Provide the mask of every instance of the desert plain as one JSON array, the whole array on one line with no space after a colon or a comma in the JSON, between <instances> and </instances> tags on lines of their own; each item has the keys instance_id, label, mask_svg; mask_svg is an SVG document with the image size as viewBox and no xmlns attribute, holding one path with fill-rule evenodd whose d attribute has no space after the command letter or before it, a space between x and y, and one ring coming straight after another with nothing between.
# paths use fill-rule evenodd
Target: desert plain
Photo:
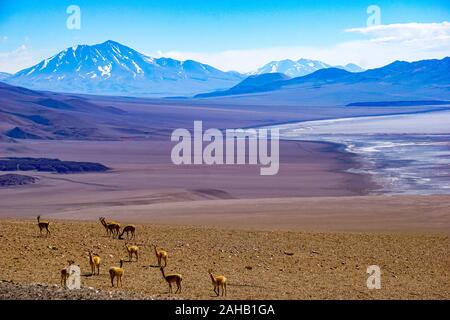
<instances>
[{"instance_id":1,"label":"desert plain","mask_svg":"<svg viewBox=\"0 0 450 320\"><path fill-rule=\"evenodd\" d=\"M83 287L162 299L173 298L157 267L152 243L169 251L167 271L183 274L183 290L175 297L187 299L219 299L214 294L207 270L228 278L228 299L450 299L450 195L381 194L379 185L367 174L350 172L363 161L336 144L307 141L280 141L280 172L274 176L260 176L258 166L175 166L170 159L171 142L168 134L174 128L192 126L192 120L201 119L210 127L245 127L301 120L306 117L330 117L340 113L365 114L379 110L336 108L309 108L305 116L293 107L278 109L265 106L224 106L190 105L186 102L155 102L130 98L82 97L83 107L95 109L68 111L66 117L53 119L53 125L67 133L82 135L65 139L7 139L0 142L0 157L39 157L100 163L110 168L107 172L65 174L31 171L14 171L35 178L35 184L0 187L0 280L26 286L35 283L60 286L60 271L70 258L81 267ZM140 246L140 261L126 262L122 288L111 288L108 269L127 257L125 241L108 237L98 220L99 216L137 226L136 239L128 242ZM367 289L367 266L376 265L381 268L381 289ZM90 249L102 257L100 276L91 276L87 254ZM38 215L50 222L51 236L40 236L36 219ZM89 131L77 127L95 120L96 127ZM22 108L23 97L19 96L13 106ZM7 298L34 298L29 295L13 295ZM117 121L124 127L117 137ZM117 107L100 112L96 107ZM95 136L87 140L86 132L94 132ZM117 109L126 110L126 114L118 113ZM397 112L388 108L382 112ZM35 104L28 102L24 108Z\"/></svg>"}]
</instances>

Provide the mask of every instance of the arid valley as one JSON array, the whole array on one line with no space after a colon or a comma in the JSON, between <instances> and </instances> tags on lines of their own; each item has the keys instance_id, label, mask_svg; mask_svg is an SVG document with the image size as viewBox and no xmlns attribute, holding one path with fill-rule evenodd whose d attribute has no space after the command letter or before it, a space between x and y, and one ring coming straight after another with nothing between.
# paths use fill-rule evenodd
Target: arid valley
<instances>
[{"instance_id":1,"label":"arid valley","mask_svg":"<svg viewBox=\"0 0 450 320\"><path fill-rule=\"evenodd\" d=\"M450 298L449 267L450 195L385 195L379 191L380 186L368 174L351 172L363 161L359 156L345 151L338 144L309 141L280 141L280 172L274 176L259 176L258 166L238 166L174 165L170 159L171 142L168 133L177 126L189 128L194 118L206 116L208 125L223 128L232 125L246 127L299 120L296 108L287 106L281 113L267 107L246 105L238 109L225 104L206 107L202 103L174 102L141 99L94 97L85 96L89 110L59 109L52 125L64 126L60 114L74 114L83 121L72 123L65 129L80 132L75 126L95 120L96 137L72 139L8 139L0 143L1 157L53 158L62 160L100 163L111 169L105 172L63 173L32 171L14 171L35 178L32 184L1 187L0 192L1 280L26 285L33 283L59 285L59 272L69 258L82 268L82 286L117 292L144 297L161 299L172 298L157 266L152 244L156 244L170 252L167 270L183 274L183 292L176 297L191 299L216 299L207 273L208 269L227 276L229 282L227 299L446 299ZM140 246L141 254L138 262L125 262L123 287L111 289L107 270L122 258L126 260L125 241L108 237L98 219L100 215L124 224L136 224L136 239L129 242ZM109 111L105 113L103 107L113 105L115 115L120 109L127 113L121 124L141 128L132 130L113 131ZM382 290L369 290L366 285L368 265L379 265L382 273ZM101 275L89 277L88 250L94 251L102 257ZM38 236L37 215L50 222L51 236ZM309 117L324 117L341 112L339 108L310 109ZM22 124L27 132L42 136L44 131L31 125ZM350 112L363 115L381 111L355 108ZM424 107L407 107L404 111L414 112ZM97 120L89 116L100 107ZM396 108L384 108L383 113L396 112ZM24 99L21 92L16 108ZM63 95L56 95L55 99L68 99ZM66 103L74 104L72 96Z\"/></svg>"}]
</instances>

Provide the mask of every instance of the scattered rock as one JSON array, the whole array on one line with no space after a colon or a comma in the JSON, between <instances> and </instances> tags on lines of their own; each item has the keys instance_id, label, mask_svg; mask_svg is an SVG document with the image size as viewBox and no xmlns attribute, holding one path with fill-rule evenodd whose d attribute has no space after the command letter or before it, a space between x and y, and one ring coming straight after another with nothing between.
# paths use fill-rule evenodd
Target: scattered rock
<instances>
[{"instance_id":1,"label":"scattered rock","mask_svg":"<svg viewBox=\"0 0 450 320\"><path fill-rule=\"evenodd\" d=\"M23 185L25 185L35 183L39 179L34 177L24 175L14 174L6 174L4 175L0 175L0 187Z\"/></svg>"}]
</instances>

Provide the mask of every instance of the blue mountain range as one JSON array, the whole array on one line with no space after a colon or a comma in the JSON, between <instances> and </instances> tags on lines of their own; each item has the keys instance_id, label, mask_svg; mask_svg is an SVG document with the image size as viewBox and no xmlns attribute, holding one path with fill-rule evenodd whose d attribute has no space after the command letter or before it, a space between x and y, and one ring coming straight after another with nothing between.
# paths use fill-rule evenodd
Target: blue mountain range
<instances>
[{"instance_id":1,"label":"blue mountain range","mask_svg":"<svg viewBox=\"0 0 450 320\"><path fill-rule=\"evenodd\" d=\"M265 74L250 77L228 90L218 91L196 95L195 98L223 97L239 95L240 101L249 100L254 101L258 95L273 102L278 102L315 104L320 103L351 103L359 101L402 100L411 100L411 98L423 100L437 99L442 100L450 100L450 56L440 60L435 59L412 62L396 61L383 67L355 73L338 68L331 68L321 69L305 76L287 79L273 74L275 78L269 79Z\"/></svg>"},{"instance_id":2,"label":"blue mountain range","mask_svg":"<svg viewBox=\"0 0 450 320\"><path fill-rule=\"evenodd\" d=\"M450 100L449 96L450 58L427 60L412 62L397 61L380 68L365 70L354 64L334 67L320 61L306 59L274 61L262 67L249 76L231 71L225 72L208 65L192 60L181 61L165 57L153 58L114 41L110 40L96 45L80 45L68 48L52 56L29 68L20 71L15 74L0 73L0 81L15 85L37 90L90 94L156 97L193 96L197 98L239 96L241 101L255 99L255 95L263 95L265 100L289 104L308 103L348 103L377 101L406 100Z\"/></svg>"},{"instance_id":3,"label":"blue mountain range","mask_svg":"<svg viewBox=\"0 0 450 320\"><path fill-rule=\"evenodd\" d=\"M248 76L234 71L224 72L209 65L191 60L181 61L170 58L153 58L112 40L94 45L79 45L68 48L51 57L45 59L33 66L20 71L13 75L5 73L0 73L0 80L10 84L37 90L44 90L73 93L83 93L105 95L145 96L155 97L176 96L191 96L199 93L211 91L224 90L234 86ZM288 60L274 61L249 74L256 75L271 73L282 73L290 77L296 77L309 74L324 68L332 68L328 64L316 60L300 59L296 61ZM339 68L353 72L358 72L362 70L359 66L351 64Z\"/></svg>"}]
</instances>

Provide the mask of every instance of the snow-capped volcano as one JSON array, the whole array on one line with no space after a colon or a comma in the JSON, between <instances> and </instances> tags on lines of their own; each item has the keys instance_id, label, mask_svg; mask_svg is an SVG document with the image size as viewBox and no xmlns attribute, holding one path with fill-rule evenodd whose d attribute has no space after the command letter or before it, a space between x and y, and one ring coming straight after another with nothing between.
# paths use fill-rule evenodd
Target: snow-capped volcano
<instances>
[{"instance_id":1,"label":"snow-capped volcano","mask_svg":"<svg viewBox=\"0 0 450 320\"><path fill-rule=\"evenodd\" d=\"M253 72L251 74L255 75L267 73L282 73L288 76L293 78L307 75L312 73L318 70L327 68L331 68L332 66L320 61L307 59L302 59L295 61L288 59L283 60L279 61L273 61L267 64ZM345 66L337 66L336 68L343 69L350 72L357 72L364 71L360 67L354 64L349 64Z\"/></svg>"},{"instance_id":2,"label":"snow-capped volcano","mask_svg":"<svg viewBox=\"0 0 450 320\"><path fill-rule=\"evenodd\" d=\"M153 58L148 58L132 49L121 45L113 41L108 41L101 44L91 46L85 45L81 45L68 48L53 56L44 60L32 67L23 70L15 74L14 78L42 76L49 80L59 80L63 77L79 78L83 79L88 78L93 79L98 77L103 78L122 76L136 77L144 74L142 67L153 62Z\"/></svg>"},{"instance_id":3,"label":"snow-capped volcano","mask_svg":"<svg viewBox=\"0 0 450 320\"><path fill-rule=\"evenodd\" d=\"M215 88L228 88L242 80L243 76L235 72L223 72L210 66L192 60L180 61L169 58L154 58L147 56L117 42L109 40L103 43L94 45L80 45L68 48L53 56L42 61L36 65L19 72L5 80L9 83L36 89L83 93L133 95L142 96L187 95Z\"/></svg>"}]
</instances>

